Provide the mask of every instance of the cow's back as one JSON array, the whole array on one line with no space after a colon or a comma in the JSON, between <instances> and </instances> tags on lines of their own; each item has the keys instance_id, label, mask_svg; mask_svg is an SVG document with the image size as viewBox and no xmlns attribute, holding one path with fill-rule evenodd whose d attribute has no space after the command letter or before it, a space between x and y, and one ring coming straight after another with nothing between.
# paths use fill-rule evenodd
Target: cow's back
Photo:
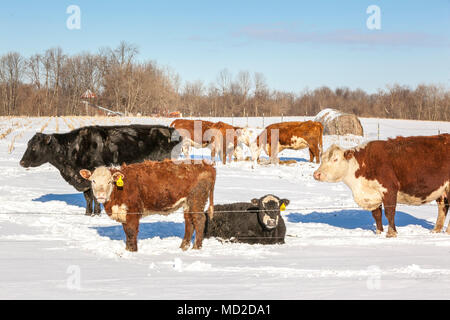
<instances>
[{"instance_id":1,"label":"cow's back","mask_svg":"<svg viewBox=\"0 0 450 320\"><path fill-rule=\"evenodd\" d=\"M113 169L112 172L119 170L125 175L123 179L124 185L122 189L115 188L111 197L112 201L107 205L110 207L117 205L126 204L130 211L141 212L145 214L144 209L150 214L167 211L169 213L168 209L173 208L180 204L189 197L192 197L194 192L197 192L196 188L202 179L205 183L214 185L216 174L215 168L211 165L204 162L197 164L192 164L178 163L168 160L163 161L148 161L128 165L124 165L117 169Z\"/></svg>"},{"instance_id":2,"label":"cow's back","mask_svg":"<svg viewBox=\"0 0 450 320\"><path fill-rule=\"evenodd\" d=\"M178 156L172 153L173 149L182 139L174 133L175 129L163 126L147 125L133 125L131 126L95 126L80 128L76 134L72 143L68 144L68 150L67 154L69 163L73 163L76 167L92 169L99 166L117 165L123 163L132 163L141 162L145 160L154 160L158 161Z\"/></svg>"},{"instance_id":3,"label":"cow's back","mask_svg":"<svg viewBox=\"0 0 450 320\"><path fill-rule=\"evenodd\" d=\"M428 202L427 198L431 195L429 194L443 185L444 190L446 184L449 189L450 179L450 163L449 159L450 151L450 134L443 134L434 136L398 137L394 139L390 139L386 141L374 141L370 142L361 148L355 153L355 157L359 164L359 168L356 172L356 177L362 176L367 179L371 180L375 179L385 184L391 183L393 178L397 180L400 193L400 197L407 197L407 195L418 199L422 199L422 203ZM399 199L400 202L404 202L418 204L413 198L409 199Z\"/></svg>"},{"instance_id":4,"label":"cow's back","mask_svg":"<svg viewBox=\"0 0 450 320\"><path fill-rule=\"evenodd\" d=\"M293 121L291 122L276 123L270 125L265 128L266 133L262 132L258 137L258 143L262 143L260 141L264 134L267 134L267 140L270 144L271 138L272 130L278 130L279 139L280 145L289 145L292 143L292 139L295 137L304 139L308 145L317 145L322 146L322 142L323 126L320 122L308 121L303 122L297 121Z\"/></svg>"},{"instance_id":5,"label":"cow's back","mask_svg":"<svg viewBox=\"0 0 450 320\"><path fill-rule=\"evenodd\" d=\"M249 230L251 225L258 223L256 214L247 210L254 206L250 203L242 203L238 203L217 205L214 206L214 219L209 219L208 215L207 218L205 228L205 237L212 237L229 238L234 237L242 230Z\"/></svg>"}]
</instances>

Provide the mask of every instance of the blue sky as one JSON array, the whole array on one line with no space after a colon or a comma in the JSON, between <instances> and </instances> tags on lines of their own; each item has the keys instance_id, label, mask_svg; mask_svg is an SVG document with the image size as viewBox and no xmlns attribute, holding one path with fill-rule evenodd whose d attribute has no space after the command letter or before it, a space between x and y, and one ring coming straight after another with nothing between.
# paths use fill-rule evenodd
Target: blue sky
<instances>
[{"instance_id":1,"label":"blue sky","mask_svg":"<svg viewBox=\"0 0 450 320\"><path fill-rule=\"evenodd\" d=\"M233 1L194 0L188 1L26 1L2 1L0 15L0 52L17 51L27 56L58 45L67 53L72 54L84 51L96 52L102 46L116 47L121 40L136 44L140 50L139 59L150 59L177 72L184 81L202 80L206 84L215 81L220 70L226 68L234 75L240 71L263 72L270 88L299 92L305 88L313 89L319 86L361 88L372 93L393 83L415 86L420 83L434 83L450 87L450 2L446 0L422 1L351 1ZM67 15L66 10L69 5L78 5L81 10L81 30L69 30L66 26ZM378 5L381 10L381 30L369 30L366 26L367 15L366 10L369 5Z\"/></svg>"}]
</instances>

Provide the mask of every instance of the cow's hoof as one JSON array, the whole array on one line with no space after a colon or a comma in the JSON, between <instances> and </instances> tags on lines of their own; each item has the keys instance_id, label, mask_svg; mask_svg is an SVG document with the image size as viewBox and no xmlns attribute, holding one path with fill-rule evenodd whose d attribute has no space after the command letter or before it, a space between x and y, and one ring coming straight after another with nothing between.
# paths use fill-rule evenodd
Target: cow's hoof
<instances>
[{"instance_id":1,"label":"cow's hoof","mask_svg":"<svg viewBox=\"0 0 450 320\"><path fill-rule=\"evenodd\" d=\"M181 246L180 244L180 248L184 251L188 250L190 246L190 244L185 242L182 242Z\"/></svg>"},{"instance_id":2,"label":"cow's hoof","mask_svg":"<svg viewBox=\"0 0 450 320\"><path fill-rule=\"evenodd\" d=\"M441 233L442 232L442 228L435 228L431 230L431 233Z\"/></svg>"},{"instance_id":3,"label":"cow's hoof","mask_svg":"<svg viewBox=\"0 0 450 320\"><path fill-rule=\"evenodd\" d=\"M376 230L376 235L378 235L382 234L383 230Z\"/></svg>"},{"instance_id":4,"label":"cow's hoof","mask_svg":"<svg viewBox=\"0 0 450 320\"><path fill-rule=\"evenodd\" d=\"M132 252L137 252L138 250L137 245L128 245L127 243L126 248L126 250Z\"/></svg>"},{"instance_id":5,"label":"cow's hoof","mask_svg":"<svg viewBox=\"0 0 450 320\"><path fill-rule=\"evenodd\" d=\"M198 250L200 250L202 247L202 245L197 245L199 246L195 245L194 244L193 249Z\"/></svg>"},{"instance_id":6,"label":"cow's hoof","mask_svg":"<svg viewBox=\"0 0 450 320\"><path fill-rule=\"evenodd\" d=\"M397 232L393 231L389 231L391 232L387 232L386 237L387 238L396 238L397 236Z\"/></svg>"}]
</instances>

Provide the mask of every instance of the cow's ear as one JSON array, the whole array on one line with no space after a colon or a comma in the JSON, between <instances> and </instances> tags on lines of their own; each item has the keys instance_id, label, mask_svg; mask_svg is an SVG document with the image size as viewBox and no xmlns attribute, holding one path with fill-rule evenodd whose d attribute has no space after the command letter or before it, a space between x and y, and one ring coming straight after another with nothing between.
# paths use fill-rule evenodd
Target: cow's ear
<instances>
[{"instance_id":1,"label":"cow's ear","mask_svg":"<svg viewBox=\"0 0 450 320\"><path fill-rule=\"evenodd\" d=\"M344 157L346 160L350 160L354 155L354 151L352 150L346 150L344 153Z\"/></svg>"},{"instance_id":2,"label":"cow's ear","mask_svg":"<svg viewBox=\"0 0 450 320\"><path fill-rule=\"evenodd\" d=\"M255 198L251 200L252 205L258 206L260 201L260 199Z\"/></svg>"},{"instance_id":3,"label":"cow's ear","mask_svg":"<svg viewBox=\"0 0 450 320\"><path fill-rule=\"evenodd\" d=\"M286 199L281 199L280 202L286 206L288 206L290 202L290 200Z\"/></svg>"},{"instance_id":4,"label":"cow's ear","mask_svg":"<svg viewBox=\"0 0 450 320\"><path fill-rule=\"evenodd\" d=\"M119 171L115 172L112 176L114 182L118 182L116 181L120 179L118 178L122 179L124 178L124 174Z\"/></svg>"},{"instance_id":5,"label":"cow's ear","mask_svg":"<svg viewBox=\"0 0 450 320\"><path fill-rule=\"evenodd\" d=\"M91 174L91 172L90 171L86 169L83 169L79 171L80 175L85 179L88 180L90 178Z\"/></svg>"}]
</instances>

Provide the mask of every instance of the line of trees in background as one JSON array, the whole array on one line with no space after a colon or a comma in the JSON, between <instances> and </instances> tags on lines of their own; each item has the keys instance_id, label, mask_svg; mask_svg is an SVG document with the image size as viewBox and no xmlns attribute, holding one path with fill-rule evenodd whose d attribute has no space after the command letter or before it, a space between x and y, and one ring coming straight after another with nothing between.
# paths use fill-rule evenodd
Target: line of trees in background
<instances>
[{"instance_id":1,"label":"line of trees in background","mask_svg":"<svg viewBox=\"0 0 450 320\"><path fill-rule=\"evenodd\" d=\"M75 55L66 55L61 48L51 48L40 54L35 54L27 58L16 52L10 52L0 56L0 115L53 116L86 114L82 101L82 95L88 88L98 96L91 103L126 114L163 115L170 111L179 111L185 116L296 116L300 115L313 116L324 108L333 108L365 117L373 117L430 120L450 121L450 91L442 86L434 85L419 85L414 89L396 84L369 94L360 89L353 90L345 87L333 90L325 86L312 90L306 89L297 94L269 89L264 74L242 71L234 76L226 69L219 72L215 82L206 85L203 81L182 82L177 74L168 68L159 66L153 61L140 62L137 58L139 49L134 45L122 41L117 48L102 48L96 53L83 53Z\"/></svg>"}]
</instances>

